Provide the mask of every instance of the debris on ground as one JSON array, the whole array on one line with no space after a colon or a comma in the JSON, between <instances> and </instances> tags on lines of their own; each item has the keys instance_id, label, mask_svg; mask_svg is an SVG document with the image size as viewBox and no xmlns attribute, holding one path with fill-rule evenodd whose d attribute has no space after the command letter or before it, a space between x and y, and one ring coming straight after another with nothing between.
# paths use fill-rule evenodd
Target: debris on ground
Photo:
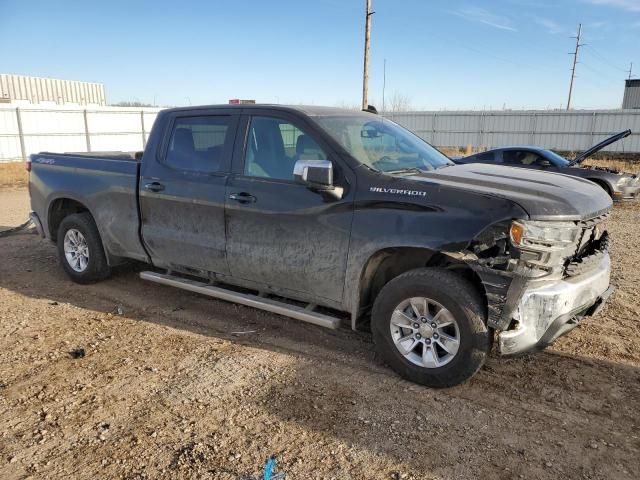
<instances>
[{"instance_id":1,"label":"debris on ground","mask_svg":"<svg viewBox=\"0 0 640 480\"><path fill-rule=\"evenodd\" d=\"M83 348L78 348L69 352L69 353L72 358L77 359L84 358L86 354L85 349Z\"/></svg>"}]
</instances>

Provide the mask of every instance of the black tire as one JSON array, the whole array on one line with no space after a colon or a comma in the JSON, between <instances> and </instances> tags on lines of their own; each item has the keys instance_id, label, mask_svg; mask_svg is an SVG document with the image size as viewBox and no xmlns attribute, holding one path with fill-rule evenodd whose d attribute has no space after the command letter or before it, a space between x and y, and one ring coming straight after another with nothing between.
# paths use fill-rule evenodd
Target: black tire
<instances>
[{"instance_id":1,"label":"black tire","mask_svg":"<svg viewBox=\"0 0 640 480\"><path fill-rule=\"evenodd\" d=\"M57 240L58 255L63 268L72 281L81 284L87 284L96 282L109 278L111 271L106 259L102 242L96 225L91 214L87 212L72 214L64 218L58 227ZM66 258L64 250L64 239L67 232L72 229L79 231L85 238L89 253L89 258L86 268L81 272L75 271Z\"/></svg>"},{"instance_id":2,"label":"black tire","mask_svg":"<svg viewBox=\"0 0 640 480\"><path fill-rule=\"evenodd\" d=\"M395 278L385 285L375 300L372 313L372 331L377 350L383 361L405 379L427 386L439 388L457 385L469 379L482 367L490 350L490 332L486 325L486 312L479 294L472 284L460 276L450 271L438 268L419 268L405 273ZM458 324L459 334L459 345L457 353L446 365L434 368L428 368L411 363L398 349L394 344L390 328L391 317L394 310L402 301L413 297L425 297L437 302L450 311Z\"/></svg>"}]
</instances>

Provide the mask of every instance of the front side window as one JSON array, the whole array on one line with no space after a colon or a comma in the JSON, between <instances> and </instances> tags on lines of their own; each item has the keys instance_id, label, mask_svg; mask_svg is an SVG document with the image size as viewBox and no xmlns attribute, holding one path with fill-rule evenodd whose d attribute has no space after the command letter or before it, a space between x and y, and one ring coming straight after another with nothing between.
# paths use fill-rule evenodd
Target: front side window
<instances>
[{"instance_id":1,"label":"front side window","mask_svg":"<svg viewBox=\"0 0 640 480\"><path fill-rule=\"evenodd\" d=\"M512 165L528 166L533 165L539 164L542 159L537 153L529 151L521 150L510 150L506 151L503 151L503 159L505 164Z\"/></svg>"},{"instance_id":2,"label":"front side window","mask_svg":"<svg viewBox=\"0 0 640 480\"><path fill-rule=\"evenodd\" d=\"M229 132L230 116L194 116L190 117L180 117L176 119L169 142L165 163L175 169L206 173L220 172L223 164L224 147Z\"/></svg>"},{"instance_id":3,"label":"front side window","mask_svg":"<svg viewBox=\"0 0 640 480\"><path fill-rule=\"evenodd\" d=\"M261 177L288 180L293 180L294 163L298 160L328 160L327 156L315 141L301 129L284 120L268 117L253 117L249 128L245 156L244 172L246 176Z\"/></svg>"},{"instance_id":4,"label":"front side window","mask_svg":"<svg viewBox=\"0 0 640 480\"><path fill-rule=\"evenodd\" d=\"M409 131L393 122L375 115L361 114L352 115L316 117L315 121L346 149L351 156L361 163L366 165L375 170L389 172L416 169L429 171L446 166L453 165L449 158Z\"/></svg>"}]
</instances>

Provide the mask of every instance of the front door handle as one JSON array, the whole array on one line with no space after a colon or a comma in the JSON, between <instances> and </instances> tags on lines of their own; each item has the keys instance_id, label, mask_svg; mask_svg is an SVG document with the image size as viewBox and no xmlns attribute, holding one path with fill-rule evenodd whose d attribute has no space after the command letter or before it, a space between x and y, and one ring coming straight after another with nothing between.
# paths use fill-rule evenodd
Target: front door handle
<instances>
[{"instance_id":1,"label":"front door handle","mask_svg":"<svg viewBox=\"0 0 640 480\"><path fill-rule=\"evenodd\" d=\"M164 190L165 186L162 184L158 182L152 182L144 185L144 188L149 191L154 192L159 192Z\"/></svg>"},{"instance_id":2,"label":"front door handle","mask_svg":"<svg viewBox=\"0 0 640 480\"><path fill-rule=\"evenodd\" d=\"M233 200L243 204L254 203L256 202L257 198L254 196L248 193L244 192L239 192L241 193L234 193L228 196L229 200Z\"/></svg>"}]
</instances>

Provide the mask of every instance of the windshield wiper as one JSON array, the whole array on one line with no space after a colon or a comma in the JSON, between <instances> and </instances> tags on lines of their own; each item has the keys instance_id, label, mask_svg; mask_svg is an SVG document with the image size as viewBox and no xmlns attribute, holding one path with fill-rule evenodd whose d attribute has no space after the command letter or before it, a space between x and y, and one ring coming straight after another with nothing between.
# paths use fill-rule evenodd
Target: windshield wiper
<instances>
[{"instance_id":1,"label":"windshield wiper","mask_svg":"<svg viewBox=\"0 0 640 480\"><path fill-rule=\"evenodd\" d=\"M409 168L408 168L393 170L384 171L384 173L393 174L414 173L423 173L427 170L423 170L416 167L411 167Z\"/></svg>"}]
</instances>

